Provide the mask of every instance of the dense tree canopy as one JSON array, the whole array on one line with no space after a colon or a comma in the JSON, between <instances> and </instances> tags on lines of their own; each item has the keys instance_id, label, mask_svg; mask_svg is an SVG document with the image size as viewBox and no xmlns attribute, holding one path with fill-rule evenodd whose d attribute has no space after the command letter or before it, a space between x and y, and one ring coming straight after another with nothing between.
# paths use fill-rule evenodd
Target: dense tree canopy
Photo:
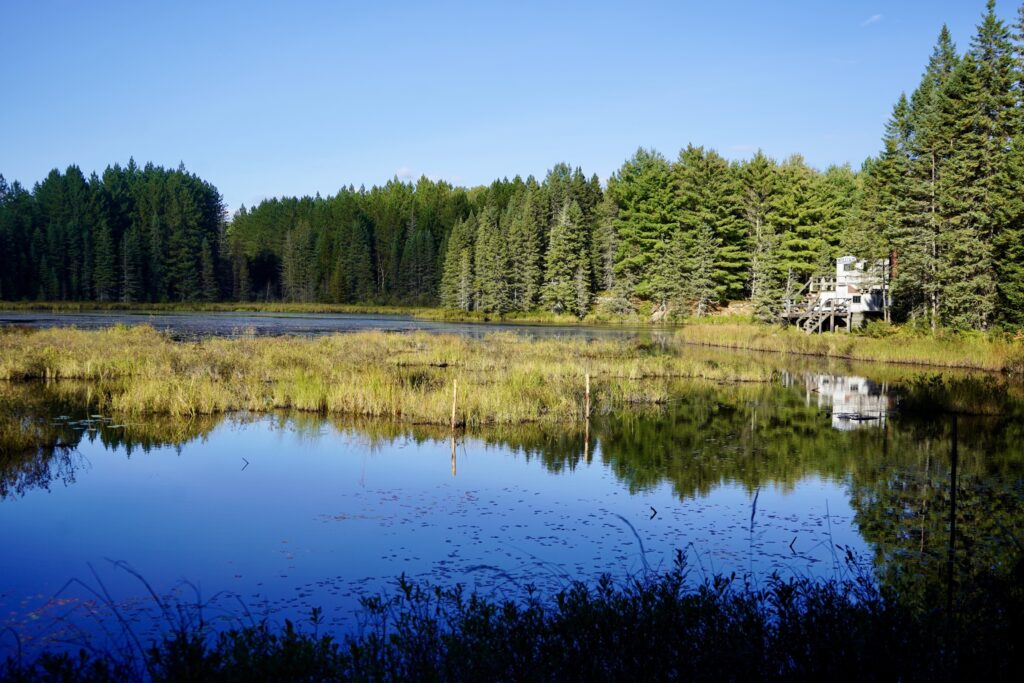
<instances>
[{"instance_id":1,"label":"dense tree canopy","mask_svg":"<svg viewBox=\"0 0 1024 683\"><path fill-rule=\"evenodd\" d=\"M344 187L333 197L274 198L240 210L227 222L217 189L183 169L116 165L87 179L76 166L53 172L29 191L0 177L0 299L160 301L234 299L435 304L494 315L541 309L583 316L596 306L622 313L645 303L663 313L700 315L730 300L750 299L759 320L777 321L784 293L825 272L840 254L893 261L893 317L929 326L983 329L995 324L1024 326L1024 97L1024 6L1015 28L1000 21L990 0L968 49L961 55L944 27L916 90L897 99L878 154L856 171L847 166L815 170L798 154L778 162L759 152L747 161L729 162L713 150L689 144L673 162L655 150L640 148L605 183L565 163L556 164L542 179L516 177L469 189L423 178L414 183L395 180L371 189Z\"/></svg>"}]
</instances>

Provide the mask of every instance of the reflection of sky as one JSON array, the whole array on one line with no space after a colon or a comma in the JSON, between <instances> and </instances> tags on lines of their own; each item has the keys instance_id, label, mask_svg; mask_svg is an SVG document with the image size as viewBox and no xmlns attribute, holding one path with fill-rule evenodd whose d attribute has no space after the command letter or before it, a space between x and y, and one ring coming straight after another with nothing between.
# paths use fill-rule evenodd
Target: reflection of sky
<instances>
[{"instance_id":1,"label":"reflection of sky","mask_svg":"<svg viewBox=\"0 0 1024 683\"><path fill-rule=\"evenodd\" d=\"M399 315L377 314L262 313L250 312L166 313L93 311L79 312L25 312L0 310L0 326L9 325L46 328L72 326L83 329L105 328L115 324L134 325L149 325L176 338L233 337L252 334L257 336L276 335L318 336L327 334L376 330L410 332L415 330L480 338L496 332L512 332L532 337L631 338L665 338L671 336L671 330L653 329L649 326L609 325L566 326L549 324L433 321Z\"/></svg>"},{"instance_id":2,"label":"reflection of sky","mask_svg":"<svg viewBox=\"0 0 1024 683\"><path fill-rule=\"evenodd\" d=\"M592 464L554 474L537 459L471 439L458 448L458 476L452 478L449 442L379 441L371 446L364 436L339 434L326 425L319 436L283 427L268 418L249 424L226 421L202 441L125 457L124 450L106 451L101 444L84 442L80 451L89 465L70 487L60 484L0 503L0 525L5 531L5 551L0 558L0 613L4 621L18 622L72 577L88 578L91 563L117 598L143 594L139 581L105 563L106 559L126 561L162 593L183 579L197 584L206 598L220 591L236 591L248 605L290 616L308 614L309 607L323 605L331 623L350 626L358 592L386 589L400 573L446 584L461 583L506 596L527 582L552 590L573 578L592 579L605 572L621 577L651 568L670 568L676 549L684 549L695 580L705 572L749 572L761 578L773 571L834 577L831 544L850 545L863 552L843 486L811 476L784 491L769 484L759 490L753 526L751 520L753 493L733 484L721 485L705 497L680 501L667 483L633 495L601 462L599 447ZM622 515L632 525L648 552L644 555Z\"/></svg>"}]
</instances>

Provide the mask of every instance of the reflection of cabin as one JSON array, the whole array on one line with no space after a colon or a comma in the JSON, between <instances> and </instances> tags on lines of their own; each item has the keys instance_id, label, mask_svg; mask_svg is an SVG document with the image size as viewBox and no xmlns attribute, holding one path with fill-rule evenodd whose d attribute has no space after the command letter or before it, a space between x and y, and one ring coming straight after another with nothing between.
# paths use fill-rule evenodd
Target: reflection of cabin
<instances>
[{"instance_id":1,"label":"reflection of cabin","mask_svg":"<svg viewBox=\"0 0 1024 683\"><path fill-rule=\"evenodd\" d=\"M890 266L887 260L870 261L860 260L853 256L845 256L837 260L835 276L815 277L794 294L787 296L783 316L785 320L800 327L808 333L830 331L849 331L870 319L880 319L884 317L889 306L889 292Z\"/></svg>"},{"instance_id":2,"label":"reflection of cabin","mask_svg":"<svg viewBox=\"0 0 1024 683\"><path fill-rule=\"evenodd\" d=\"M835 429L847 431L869 426L874 427L884 426L889 406L889 400L884 387L868 379L861 377L823 375L817 378L818 403L822 408L830 402L832 409L832 425Z\"/></svg>"},{"instance_id":3,"label":"reflection of cabin","mask_svg":"<svg viewBox=\"0 0 1024 683\"><path fill-rule=\"evenodd\" d=\"M884 427L890 408L890 401L887 385L878 383L863 377L835 375L795 374L784 372L782 378L784 385L802 388L807 406L816 404L818 408L831 411L831 422L834 429L845 431L874 427Z\"/></svg>"}]
</instances>

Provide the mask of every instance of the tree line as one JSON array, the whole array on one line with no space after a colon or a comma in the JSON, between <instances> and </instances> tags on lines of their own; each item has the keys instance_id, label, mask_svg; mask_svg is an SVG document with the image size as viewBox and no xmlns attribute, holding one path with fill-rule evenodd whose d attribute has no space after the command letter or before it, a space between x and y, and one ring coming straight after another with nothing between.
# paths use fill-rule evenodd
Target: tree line
<instances>
[{"instance_id":1,"label":"tree line","mask_svg":"<svg viewBox=\"0 0 1024 683\"><path fill-rule=\"evenodd\" d=\"M0 175L0 299L79 300L139 302L170 301L214 301L226 295L230 274L221 255L225 229L223 200L214 186L181 168L170 170L149 164L140 169L133 161L122 167L117 164L87 178L76 165L61 173L55 169L30 192L16 182L9 185Z\"/></svg>"},{"instance_id":2,"label":"tree line","mask_svg":"<svg viewBox=\"0 0 1024 683\"><path fill-rule=\"evenodd\" d=\"M116 167L86 180L76 166L50 175L30 191L0 182L0 298L150 301L232 299L423 304L488 314L541 310L582 316L596 309L612 315L653 308L656 315L701 315L731 300L750 299L759 320L777 321L784 297L813 276L831 271L841 254L892 261L893 318L926 326L980 329L1024 324L1024 199L1017 190L1024 179L1024 6L1013 28L999 19L990 0L969 47L960 54L944 27L917 89L897 100L879 153L856 171L845 165L816 171L799 154L778 162L759 152L749 160L729 162L713 150L689 144L673 161L654 150L640 148L605 182L565 163L557 164L543 177L500 179L485 187L463 188L421 177L416 183L396 179L372 189L344 187L335 196L269 199L226 220L217 189L182 169Z\"/></svg>"}]
</instances>

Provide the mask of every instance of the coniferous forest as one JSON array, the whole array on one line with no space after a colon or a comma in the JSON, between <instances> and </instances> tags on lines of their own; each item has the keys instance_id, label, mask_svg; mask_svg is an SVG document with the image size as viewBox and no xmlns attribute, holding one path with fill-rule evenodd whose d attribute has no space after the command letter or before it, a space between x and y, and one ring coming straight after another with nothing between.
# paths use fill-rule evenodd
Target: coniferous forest
<instances>
[{"instance_id":1,"label":"coniferous forest","mask_svg":"<svg viewBox=\"0 0 1024 683\"><path fill-rule=\"evenodd\" d=\"M395 179L378 188L343 187L335 196L270 199L227 218L218 189L190 172L128 162L87 178L77 166L53 172L31 189L0 179L0 299L148 302L238 300L435 305L496 315L522 311L628 314L643 306L676 315L702 315L730 301L749 299L758 320L776 321L786 293L830 268L840 254L893 261L893 318L928 328L981 329L1024 326L1024 87L1024 5L1012 27L998 18L991 0L969 45L959 49L943 27L917 89L897 99L878 154L855 170L846 165L814 170L798 154L779 161L760 153L745 161L730 162L713 150L690 145L673 159L642 147L605 182L579 168L557 163L542 179L517 177L470 189L423 178L413 184Z\"/></svg>"}]
</instances>

